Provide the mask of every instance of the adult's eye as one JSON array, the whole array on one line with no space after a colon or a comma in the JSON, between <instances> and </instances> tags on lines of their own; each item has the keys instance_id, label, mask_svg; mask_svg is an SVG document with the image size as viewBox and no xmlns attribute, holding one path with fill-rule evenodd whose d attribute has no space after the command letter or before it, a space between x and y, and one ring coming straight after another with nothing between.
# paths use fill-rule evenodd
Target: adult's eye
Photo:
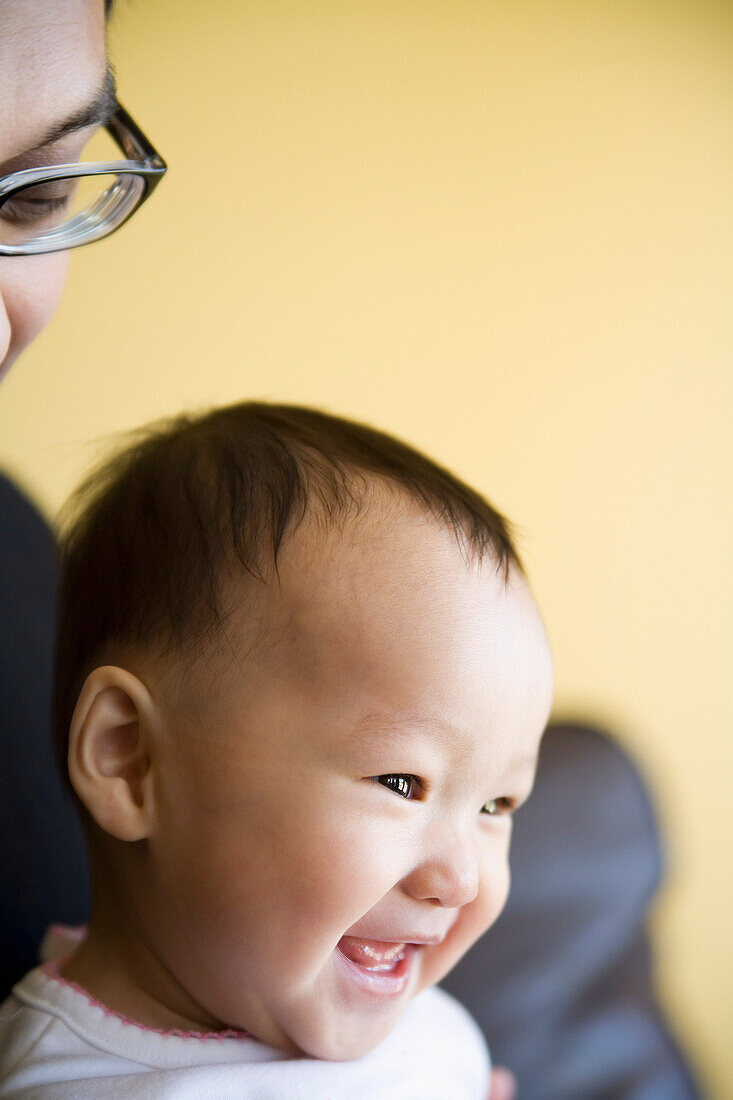
<instances>
[{"instance_id":1,"label":"adult's eye","mask_svg":"<svg viewBox=\"0 0 733 1100\"><path fill-rule=\"evenodd\" d=\"M511 815L517 805L513 799L505 797L501 797L488 801L482 808L481 812L490 816L502 816Z\"/></svg>"},{"instance_id":2,"label":"adult's eye","mask_svg":"<svg viewBox=\"0 0 733 1100\"><path fill-rule=\"evenodd\" d=\"M420 781L417 776L401 773L392 773L372 777L374 781L386 787L404 798L409 799L416 798L419 792Z\"/></svg>"},{"instance_id":3,"label":"adult's eye","mask_svg":"<svg viewBox=\"0 0 733 1100\"><path fill-rule=\"evenodd\" d=\"M35 223L51 216L56 215L67 207L70 195L47 197L42 197L21 192L19 196L10 199L0 207L0 216L9 224L22 226Z\"/></svg>"}]
</instances>

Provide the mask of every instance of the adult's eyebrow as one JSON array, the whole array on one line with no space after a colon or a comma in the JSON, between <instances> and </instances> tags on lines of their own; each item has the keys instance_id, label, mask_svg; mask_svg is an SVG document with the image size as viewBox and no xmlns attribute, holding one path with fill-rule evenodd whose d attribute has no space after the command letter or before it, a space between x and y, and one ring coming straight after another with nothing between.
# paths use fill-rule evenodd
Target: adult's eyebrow
<instances>
[{"instance_id":1,"label":"adult's eyebrow","mask_svg":"<svg viewBox=\"0 0 733 1100\"><path fill-rule=\"evenodd\" d=\"M35 147L40 149L47 145L51 144L72 133L85 128L106 123L116 108L116 82L112 67L108 64L102 84L95 96L90 102L56 125L42 137Z\"/></svg>"}]
</instances>

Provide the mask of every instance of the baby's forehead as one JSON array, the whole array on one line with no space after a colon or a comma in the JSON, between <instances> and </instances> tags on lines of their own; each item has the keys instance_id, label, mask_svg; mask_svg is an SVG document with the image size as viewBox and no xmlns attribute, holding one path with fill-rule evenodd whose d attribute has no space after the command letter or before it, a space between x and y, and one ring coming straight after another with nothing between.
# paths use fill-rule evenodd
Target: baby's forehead
<instances>
[{"instance_id":1,"label":"baby's forehead","mask_svg":"<svg viewBox=\"0 0 733 1100\"><path fill-rule=\"evenodd\" d=\"M523 576L516 570L504 571L494 559L479 563L467 561L452 532L418 510L395 514L394 510L336 530L304 525L284 543L276 574L264 583L245 581L239 606L227 621L233 657L216 690L222 707L228 690L258 712L278 714L278 728L286 728L298 714L298 722L330 729L335 743L348 744L362 732L365 745L377 730L381 738L409 738L413 745L434 740L437 727L470 730L477 744L487 729L502 729L505 742L521 729L525 700L542 693L551 675L544 628Z\"/></svg>"},{"instance_id":2,"label":"baby's forehead","mask_svg":"<svg viewBox=\"0 0 733 1100\"><path fill-rule=\"evenodd\" d=\"M402 606L412 602L416 590L427 600L442 602L449 598L457 576L462 583L475 571L483 571L493 584L504 571L491 549L482 556L474 543L455 522L432 513L429 505L384 478L360 475L337 507L326 497L311 492L305 514L290 522L274 556L269 550L257 563L259 576L252 576L234 554L222 566L218 584L222 613L217 626L229 647L250 654L281 653L288 646L295 650L329 644L340 644L346 631L350 642L362 632L379 631L381 614L405 614Z\"/></svg>"},{"instance_id":3,"label":"baby's forehead","mask_svg":"<svg viewBox=\"0 0 733 1100\"><path fill-rule=\"evenodd\" d=\"M276 714L279 730L297 721L330 729L335 743L342 743L367 714L375 718L364 739L375 727L385 737L391 720L406 716L413 744L432 736L436 723L472 730L480 741L486 729L500 728L508 739L521 725L521 711L551 682L551 663L544 628L524 577L516 567L506 571L495 558L467 559L453 531L420 510L387 508L332 526L306 521L284 541L275 571L263 581L239 574L232 578L231 608L224 621L224 638L209 648L208 664L199 663L191 677L196 689L185 689L185 706L212 707L227 714L246 713L256 726L262 715ZM418 712L433 716L427 724L409 718Z\"/></svg>"},{"instance_id":4,"label":"baby's forehead","mask_svg":"<svg viewBox=\"0 0 733 1100\"><path fill-rule=\"evenodd\" d=\"M227 621L227 633L240 652L263 663L269 671L275 666L299 677L317 677L345 666L368 669L383 650L408 644L414 651L416 660L428 661L442 636L455 630L462 619L475 617L477 600L487 608L505 588L506 576L493 557L481 562L467 556L454 532L412 503L396 505L393 496L337 525L325 525L317 516L304 522L284 541L274 572L262 583L244 578L234 588L235 611ZM429 609L431 625L427 629L424 616Z\"/></svg>"},{"instance_id":5,"label":"baby's forehead","mask_svg":"<svg viewBox=\"0 0 733 1100\"><path fill-rule=\"evenodd\" d=\"M436 588L448 592L456 577L466 578L479 567L474 554L468 556L456 532L429 515L413 501L388 498L375 500L366 508L338 523L326 525L316 516L306 519L284 544L278 558L276 576L266 591L266 602L289 624L307 625L307 621L355 614L361 610L398 605L417 590L426 592ZM486 573L493 576L496 565L491 562Z\"/></svg>"}]
</instances>

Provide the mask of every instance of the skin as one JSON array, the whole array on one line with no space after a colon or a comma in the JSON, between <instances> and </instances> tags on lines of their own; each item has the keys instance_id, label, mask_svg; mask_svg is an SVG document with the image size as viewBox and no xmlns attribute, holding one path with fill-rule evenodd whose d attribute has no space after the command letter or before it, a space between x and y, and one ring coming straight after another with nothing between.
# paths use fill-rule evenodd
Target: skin
<instances>
[{"instance_id":1,"label":"skin","mask_svg":"<svg viewBox=\"0 0 733 1100\"><path fill-rule=\"evenodd\" d=\"M63 971L107 1005L149 1026L201 1029L240 1028L275 1046L327 1059L358 1058L389 1032L412 995L440 980L496 918L508 896L511 811L529 795L552 692L552 663L543 624L524 578L513 569L507 584L493 562L467 564L453 535L403 502L384 506L326 535L307 522L285 545L274 581L258 598L250 586L227 621L227 645L218 645L174 702L169 680L140 661L97 668L85 685L71 726L71 780L97 825L96 906L88 938ZM408 983L398 995L382 996L363 989L345 970L339 946L343 936L385 944L422 942L411 956ZM397 774L420 777L407 798L374 778Z\"/></svg>"},{"instance_id":2,"label":"skin","mask_svg":"<svg viewBox=\"0 0 733 1100\"><path fill-rule=\"evenodd\" d=\"M105 92L106 69L103 6L100 0L0 0L0 178L19 169L78 161L83 148L109 110L109 96ZM0 379L49 320L58 304L66 275L67 253L27 257L0 257ZM66 124L82 123L52 142L46 139Z\"/></svg>"},{"instance_id":3,"label":"skin","mask_svg":"<svg viewBox=\"0 0 733 1100\"><path fill-rule=\"evenodd\" d=\"M87 141L108 116L110 105L110 80L105 61L103 5L97 0L0 0L0 178L20 169L78 161ZM93 931L86 950L72 965L80 977L89 972L92 986L111 990L110 1003L138 1006L129 1013L139 1019L164 1019L173 1027L206 1015L197 1003L166 970L163 963L155 964L151 994L146 980L120 980L129 964L130 973L142 977L148 962L157 959L155 950L139 943L137 931L117 928L114 916L108 914L111 896L114 900L118 882L109 889L98 887ZM60 299L67 270L67 253L13 258L0 257L0 379L51 318ZM108 685L99 692L114 692L122 720L117 727L117 742L124 742L130 708L136 716L131 728L151 732L137 713L137 701L146 702L147 691L140 695L135 681L131 699L123 689ZM510 1073L497 1068L492 1075L492 1100L509 1100L515 1092ZM94 963L95 951L100 943L116 944L106 969ZM104 844L97 854L97 860L114 859ZM135 753L121 752L120 759L135 758ZM122 674L125 688L135 679ZM129 960L124 959L125 948L130 950ZM142 743L136 734L133 743Z\"/></svg>"}]
</instances>

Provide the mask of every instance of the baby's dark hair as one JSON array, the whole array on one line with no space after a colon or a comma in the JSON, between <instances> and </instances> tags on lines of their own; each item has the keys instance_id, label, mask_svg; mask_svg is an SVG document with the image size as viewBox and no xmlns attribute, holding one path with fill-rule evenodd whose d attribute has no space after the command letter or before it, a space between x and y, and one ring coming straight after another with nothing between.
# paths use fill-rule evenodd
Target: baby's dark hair
<instances>
[{"instance_id":1,"label":"baby's dark hair","mask_svg":"<svg viewBox=\"0 0 733 1100\"><path fill-rule=\"evenodd\" d=\"M185 415L142 429L128 446L92 473L62 510L60 524L61 579L58 608L55 701L55 728L60 762L65 773L69 725L84 679L116 647L138 647L161 653L194 645L222 623L221 583L224 571L234 567L263 582L269 567L275 566L283 539L312 511L326 524L335 523L363 504L366 490L375 479L412 499L429 515L455 533L460 545L480 559L491 553L500 569L522 568L506 521L475 491L410 446L370 427L305 407L245 402L196 416Z\"/></svg>"}]
</instances>

